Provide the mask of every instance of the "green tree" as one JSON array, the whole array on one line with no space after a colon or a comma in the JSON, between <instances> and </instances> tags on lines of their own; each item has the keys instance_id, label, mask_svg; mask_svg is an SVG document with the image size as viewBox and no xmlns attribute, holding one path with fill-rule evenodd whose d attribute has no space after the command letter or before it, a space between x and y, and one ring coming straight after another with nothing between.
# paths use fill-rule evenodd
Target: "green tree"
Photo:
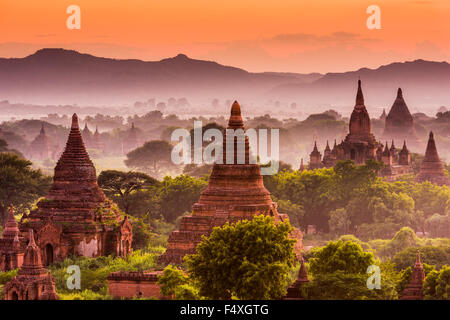
<instances>
[{"instance_id":1,"label":"green tree","mask_svg":"<svg viewBox=\"0 0 450 320\"><path fill-rule=\"evenodd\" d=\"M295 263L294 245L295 241L289 238L289 233L293 230L288 222L274 224L273 218L263 215L254 217L251 221L243 220L233 224L228 223L221 227L214 228L209 238L204 237L202 242L197 246L197 254L190 255L185 258L189 274L195 283L198 284L200 295L213 299L230 299L233 295L239 299L274 299L281 298L286 291L289 279L289 274Z\"/></svg>"},{"instance_id":2,"label":"green tree","mask_svg":"<svg viewBox=\"0 0 450 320\"><path fill-rule=\"evenodd\" d=\"M98 183L108 197L114 199L125 213L130 214L130 207L134 204L130 200L131 194L141 190L158 184L157 180L143 173L130 171L126 172L114 170L107 170L101 172L98 178Z\"/></svg>"},{"instance_id":3,"label":"green tree","mask_svg":"<svg viewBox=\"0 0 450 320\"><path fill-rule=\"evenodd\" d=\"M161 177L164 169L169 169L175 167L171 159L172 145L166 141L157 140L147 142L142 146L128 153L127 158L124 162L128 167L137 169L147 173L157 178Z\"/></svg>"},{"instance_id":4,"label":"green tree","mask_svg":"<svg viewBox=\"0 0 450 320\"><path fill-rule=\"evenodd\" d=\"M168 265L163 271L163 272L158 278L158 283L160 286L160 293L164 296L170 297L174 297L176 291L179 286L183 285L188 283L189 279L182 270L172 265Z\"/></svg>"},{"instance_id":5,"label":"green tree","mask_svg":"<svg viewBox=\"0 0 450 320\"><path fill-rule=\"evenodd\" d=\"M33 169L30 161L20 158L16 155L8 153L0 153L0 190L3 190L0 193L0 217L2 225L6 216L6 209L11 204L15 206L17 212L25 213L26 209L30 209L32 204L40 197L46 194L50 187L51 183L51 178L42 174L40 170Z\"/></svg>"},{"instance_id":6,"label":"green tree","mask_svg":"<svg viewBox=\"0 0 450 320\"><path fill-rule=\"evenodd\" d=\"M374 257L373 253L368 252L364 252L362 248L359 244L352 241L345 241L340 240L336 241L330 241L324 248L313 249L314 251L313 258L309 259L310 266L309 270L314 276L322 274L331 273L338 271L344 272L348 274L365 274L368 267L375 263Z\"/></svg>"},{"instance_id":7,"label":"green tree","mask_svg":"<svg viewBox=\"0 0 450 320\"><path fill-rule=\"evenodd\" d=\"M423 285L425 298L427 300L450 300L450 266L444 266L439 272L435 270L429 273L426 277Z\"/></svg>"},{"instance_id":8,"label":"green tree","mask_svg":"<svg viewBox=\"0 0 450 320\"><path fill-rule=\"evenodd\" d=\"M186 175L180 175L174 178L166 176L162 182L159 191L159 197L161 212L164 218L169 222L174 222L176 218L186 212L190 212L194 203L198 200L201 192L207 185L207 181L203 179L196 179Z\"/></svg>"}]
</instances>

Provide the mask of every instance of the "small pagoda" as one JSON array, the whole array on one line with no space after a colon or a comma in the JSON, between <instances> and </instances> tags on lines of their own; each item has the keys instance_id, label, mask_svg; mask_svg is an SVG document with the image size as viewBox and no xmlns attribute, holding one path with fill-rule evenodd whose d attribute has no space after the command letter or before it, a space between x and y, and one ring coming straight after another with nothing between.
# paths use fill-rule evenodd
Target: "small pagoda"
<instances>
[{"instance_id":1,"label":"small pagoda","mask_svg":"<svg viewBox=\"0 0 450 320\"><path fill-rule=\"evenodd\" d=\"M416 261L412 271L411 279L408 285L404 290L401 295L400 300L423 300L423 282L425 278L425 275L422 263L420 257L420 252L418 249Z\"/></svg>"},{"instance_id":2,"label":"small pagoda","mask_svg":"<svg viewBox=\"0 0 450 320\"><path fill-rule=\"evenodd\" d=\"M425 156L421 164L419 173L416 178L416 182L423 182L428 181L435 184L442 185L446 185L450 186L450 181L445 175L443 165L439 157L434 138L432 130L429 135L429 139L427 145Z\"/></svg>"},{"instance_id":3,"label":"small pagoda","mask_svg":"<svg viewBox=\"0 0 450 320\"><path fill-rule=\"evenodd\" d=\"M5 300L55 300L59 299L57 294L56 294L53 280L50 274L43 266L39 247L36 245L32 228L30 229L28 237L28 245L25 252L23 264L19 270L18 275L5 284L3 289Z\"/></svg>"}]
</instances>

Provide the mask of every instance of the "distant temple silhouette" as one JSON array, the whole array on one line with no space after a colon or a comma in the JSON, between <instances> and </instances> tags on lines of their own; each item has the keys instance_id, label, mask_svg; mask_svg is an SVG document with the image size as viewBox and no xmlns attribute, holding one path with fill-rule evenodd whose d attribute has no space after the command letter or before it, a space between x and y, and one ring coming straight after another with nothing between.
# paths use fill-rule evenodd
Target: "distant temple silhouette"
<instances>
[{"instance_id":1,"label":"distant temple silhouette","mask_svg":"<svg viewBox=\"0 0 450 320\"><path fill-rule=\"evenodd\" d=\"M372 133L370 117L365 106L363 93L360 79L358 85L355 106L351 115L349 125L349 132L341 143L337 144L335 140L332 150L327 142L324 152L323 158L317 147L317 143L315 140L313 150L310 155L310 159L308 169L313 169L325 167L333 167L338 161L345 160L352 160L358 165L365 164L366 160L373 159L384 163L386 167L381 170L381 175L385 177L389 180L394 180L400 176L405 174L409 174L413 172L408 148L406 146L406 141L404 141L402 150L398 153L393 140L390 148L387 141L385 145L377 141Z\"/></svg>"}]
</instances>

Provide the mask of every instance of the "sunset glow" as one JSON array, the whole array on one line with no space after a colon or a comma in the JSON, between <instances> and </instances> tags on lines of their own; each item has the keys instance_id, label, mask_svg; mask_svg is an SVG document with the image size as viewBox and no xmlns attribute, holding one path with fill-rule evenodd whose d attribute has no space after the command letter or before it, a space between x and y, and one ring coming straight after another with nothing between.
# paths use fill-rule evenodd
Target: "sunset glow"
<instances>
[{"instance_id":1,"label":"sunset glow","mask_svg":"<svg viewBox=\"0 0 450 320\"><path fill-rule=\"evenodd\" d=\"M448 21L450 14L450 3L445 0L422 1L404 0L356 1L346 0L342 1L324 0L311 1L297 0L275 1L234 0L226 1L195 0L191 1L174 0L164 1L91 1L85 0L57 1L3 0L0 4L0 57L23 57L42 47L63 47L106 57L157 60L183 52L193 58L214 60L224 64L238 66L250 71L280 71L303 72L347 71L364 66L375 67L395 61L413 60L419 58L434 60L448 60L450 53L450 28ZM68 16L66 9L71 3L81 7L81 30L67 30L65 22ZM370 30L366 27L367 7L374 4L381 8L381 30Z\"/></svg>"}]
</instances>

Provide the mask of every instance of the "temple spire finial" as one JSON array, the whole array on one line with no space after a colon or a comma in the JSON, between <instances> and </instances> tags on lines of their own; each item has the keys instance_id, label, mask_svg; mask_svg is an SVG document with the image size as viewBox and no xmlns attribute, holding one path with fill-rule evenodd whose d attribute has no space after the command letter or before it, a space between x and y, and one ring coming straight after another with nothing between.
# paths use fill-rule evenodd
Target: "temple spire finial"
<instances>
[{"instance_id":1,"label":"temple spire finial","mask_svg":"<svg viewBox=\"0 0 450 320\"><path fill-rule=\"evenodd\" d=\"M241 109L239 103L236 101L234 101L231 108L231 113L230 118L228 123L228 127L232 129L244 128L243 120L241 114Z\"/></svg>"},{"instance_id":2,"label":"temple spire finial","mask_svg":"<svg viewBox=\"0 0 450 320\"><path fill-rule=\"evenodd\" d=\"M356 105L364 105L364 98L361 85L361 81L359 78L358 83L358 87L356 99Z\"/></svg>"},{"instance_id":3,"label":"temple spire finial","mask_svg":"<svg viewBox=\"0 0 450 320\"><path fill-rule=\"evenodd\" d=\"M78 118L77 114L75 112L72 117L72 121L71 128L74 129L79 129Z\"/></svg>"}]
</instances>

